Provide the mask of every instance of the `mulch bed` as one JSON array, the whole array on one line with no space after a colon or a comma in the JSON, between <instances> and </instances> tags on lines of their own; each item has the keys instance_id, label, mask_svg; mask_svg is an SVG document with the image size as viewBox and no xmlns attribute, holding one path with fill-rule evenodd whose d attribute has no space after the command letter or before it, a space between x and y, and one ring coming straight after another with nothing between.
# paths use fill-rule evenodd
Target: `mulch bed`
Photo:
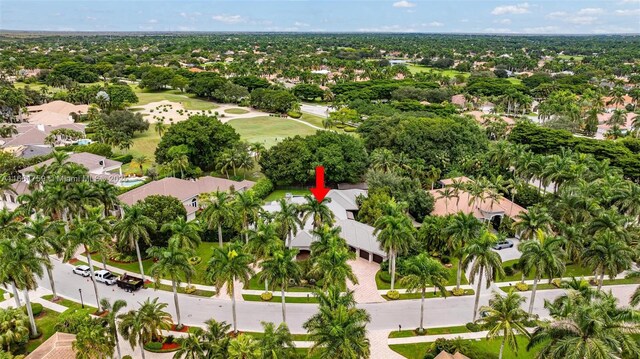
<instances>
[{"instance_id":1,"label":"mulch bed","mask_svg":"<svg viewBox=\"0 0 640 359\"><path fill-rule=\"evenodd\" d=\"M170 331L181 332L183 333L188 331L189 329L189 327L185 325L183 326L181 330L176 329L176 325L175 324L171 327Z\"/></svg>"}]
</instances>

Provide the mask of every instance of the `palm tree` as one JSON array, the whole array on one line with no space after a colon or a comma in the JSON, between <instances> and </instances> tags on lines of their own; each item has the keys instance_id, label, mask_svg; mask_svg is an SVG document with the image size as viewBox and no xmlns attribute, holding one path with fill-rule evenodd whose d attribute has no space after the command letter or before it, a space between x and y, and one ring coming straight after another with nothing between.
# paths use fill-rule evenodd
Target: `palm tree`
<instances>
[{"instance_id":1,"label":"palm tree","mask_svg":"<svg viewBox=\"0 0 640 359\"><path fill-rule=\"evenodd\" d=\"M123 300L117 300L112 303L106 298L102 298L100 302L101 302L102 308L108 313L103 317L108 325L110 335L115 344L117 350L118 358L122 359L121 351L118 336L117 322L118 312L127 306L127 302Z\"/></svg>"},{"instance_id":2,"label":"palm tree","mask_svg":"<svg viewBox=\"0 0 640 359\"><path fill-rule=\"evenodd\" d=\"M370 343L366 336L366 325L370 320L369 314L363 309L356 308L352 290L342 295L339 287L331 287L325 292L316 292L319 304L318 311L302 325L309 333L310 338L314 343L310 350L311 354L317 354L319 358L325 359L334 358L368 358L370 354Z\"/></svg>"},{"instance_id":3,"label":"palm tree","mask_svg":"<svg viewBox=\"0 0 640 359\"><path fill-rule=\"evenodd\" d=\"M0 310L0 328L3 328L0 332L0 353L3 353L3 349L6 349L10 354L13 349L12 344L18 346L22 343L28 343L30 331L28 322L29 320L20 307L15 308L10 307L6 309ZM13 357L9 356L10 359Z\"/></svg>"},{"instance_id":4,"label":"palm tree","mask_svg":"<svg viewBox=\"0 0 640 359\"><path fill-rule=\"evenodd\" d=\"M521 239L526 241L534 238L538 230L542 230L546 234L551 233L551 226L553 222L553 219L545 208L538 206L534 206L529 209L529 211L522 212L517 216L513 226L514 231L519 234Z\"/></svg>"},{"instance_id":5,"label":"palm tree","mask_svg":"<svg viewBox=\"0 0 640 359\"><path fill-rule=\"evenodd\" d=\"M221 358L227 358L228 354L228 349L231 339L227 334L231 327L225 322L218 322L213 319L209 319L204 323L207 325L205 330L198 328L193 328L193 333L190 333L188 337L177 339L181 347L174 355L173 359L182 359Z\"/></svg>"},{"instance_id":6,"label":"palm tree","mask_svg":"<svg viewBox=\"0 0 640 359\"><path fill-rule=\"evenodd\" d=\"M22 288L31 327L31 333L32 337L38 337L38 333L29 297L29 290L35 290L37 286L35 276L42 278L44 272L43 268L49 267L50 263L45 259L38 255L31 247L29 241L25 239L23 233L19 233L14 239L0 240L0 282L11 282L17 290Z\"/></svg>"},{"instance_id":7,"label":"palm tree","mask_svg":"<svg viewBox=\"0 0 640 359\"><path fill-rule=\"evenodd\" d=\"M242 221L242 227L245 237L245 242L249 241L248 233L247 232L250 224L256 221L260 210L262 206L261 200L256 196L252 190L241 192L236 192L235 197L232 204L237 212L240 216Z\"/></svg>"},{"instance_id":8,"label":"palm tree","mask_svg":"<svg viewBox=\"0 0 640 359\"><path fill-rule=\"evenodd\" d=\"M301 278L301 270L299 265L295 260L298 250L296 249L292 249L282 248L272 253L268 258L261 262L262 271L258 274L260 279L270 283L275 287L280 287L281 291L282 316L283 320L282 322L286 324L285 292L288 286L291 281L296 282Z\"/></svg>"},{"instance_id":9,"label":"palm tree","mask_svg":"<svg viewBox=\"0 0 640 359\"><path fill-rule=\"evenodd\" d=\"M196 250L201 243L200 233L202 229L196 220L187 222L185 218L181 217L177 217L174 221L166 223L161 227L161 232L170 232L171 236L169 240L170 245L174 245L178 248L183 249Z\"/></svg>"},{"instance_id":10,"label":"palm tree","mask_svg":"<svg viewBox=\"0 0 640 359\"><path fill-rule=\"evenodd\" d=\"M257 228L248 233L250 238L248 243L245 246L246 252L253 255L256 263L261 260L264 260L270 257L273 252L279 250L283 247L283 243L277 233L276 224L272 223L265 223L263 222L258 224ZM265 292L269 292L268 280L265 280Z\"/></svg>"},{"instance_id":11,"label":"palm tree","mask_svg":"<svg viewBox=\"0 0 640 359\"><path fill-rule=\"evenodd\" d=\"M446 214L449 214L448 207L449 201L456 196L456 194L453 188L449 187L445 187L445 188L436 191L438 194L438 199L444 199L445 203L445 208Z\"/></svg>"},{"instance_id":12,"label":"palm tree","mask_svg":"<svg viewBox=\"0 0 640 359\"><path fill-rule=\"evenodd\" d=\"M280 209L275 215L275 221L280 225L283 236L287 236L288 240L287 246L291 249L291 244L293 237L297 232L303 225L299 215L299 208L297 204L290 202L283 198L278 201Z\"/></svg>"},{"instance_id":13,"label":"palm tree","mask_svg":"<svg viewBox=\"0 0 640 359\"><path fill-rule=\"evenodd\" d=\"M96 298L98 311L101 312L100 298L94 272L91 255L92 251L102 251L105 247L105 240L108 236L103 227L94 221L84 221L78 220L73 222L71 231L64 235L64 238L68 243L66 251L65 250L64 260L67 261L73 257L78 246L82 245L87 258L88 266L90 270L92 284L93 282L95 296Z\"/></svg>"},{"instance_id":14,"label":"palm tree","mask_svg":"<svg viewBox=\"0 0 640 359\"><path fill-rule=\"evenodd\" d=\"M156 287L160 285L161 278L170 278L172 283L172 288L176 310L176 314L177 322L176 329L182 329L180 310L177 289L182 279L189 282L196 272L194 267L189 261L189 257L193 255L194 251L181 245L179 240L171 239L167 248L153 247L148 250L148 254L156 260L150 269L151 274L155 279Z\"/></svg>"},{"instance_id":15,"label":"palm tree","mask_svg":"<svg viewBox=\"0 0 640 359\"><path fill-rule=\"evenodd\" d=\"M155 132L159 135L157 136L162 137L165 132L166 132L167 128L166 124L162 121L158 121L155 125Z\"/></svg>"},{"instance_id":16,"label":"palm tree","mask_svg":"<svg viewBox=\"0 0 640 359\"><path fill-rule=\"evenodd\" d=\"M451 218L449 225L445 228L445 232L448 236L448 246L450 251L458 260L458 264L456 280L456 290L460 290L461 281L463 268L462 264L465 253L466 244L470 242L474 238L478 236L482 228L482 224L472 213L466 214L459 212Z\"/></svg>"},{"instance_id":17,"label":"palm tree","mask_svg":"<svg viewBox=\"0 0 640 359\"><path fill-rule=\"evenodd\" d=\"M137 310L132 310L119 316L120 322L119 332L125 340L128 340L132 348L140 345L141 357L144 359L145 355L144 345L149 342L161 338L161 330L169 330L172 325L171 315L164 310L168 305L165 303L158 303L158 297L152 300L149 298L142 302Z\"/></svg>"},{"instance_id":18,"label":"palm tree","mask_svg":"<svg viewBox=\"0 0 640 359\"><path fill-rule=\"evenodd\" d=\"M49 253L55 253L59 255L63 253L63 251L60 234L61 230L60 223L55 221L51 221L50 217L42 216L39 211L33 218L29 220L24 228L24 233L29 239L29 245L37 254L49 264L46 268L53 296L52 300L56 301L58 298L55 286Z\"/></svg>"},{"instance_id":19,"label":"palm tree","mask_svg":"<svg viewBox=\"0 0 640 359\"><path fill-rule=\"evenodd\" d=\"M332 225L334 221L335 217L333 213L326 204L330 202L330 197L326 197L321 201L317 201L312 195L305 195L306 202L300 206L300 214L302 217L302 222L306 224L309 219L312 219L313 227L314 229L318 229L324 224Z\"/></svg>"},{"instance_id":20,"label":"palm tree","mask_svg":"<svg viewBox=\"0 0 640 359\"><path fill-rule=\"evenodd\" d=\"M140 155L133 158L131 165L133 166L137 165L139 167L140 171L140 175L143 175L144 173L143 167L144 165L149 159L147 156L143 155Z\"/></svg>"},{"instance_id":21,"label":"palm tree","mask_svg":"<svg viewBox=\"0 0 640 359\"><path fill-rule=\"evenodd\" d=\"M250 265L252 261L252 257L242 251L242 247L237 244L231 244L225 248L216 248L207 266L205 274L205 280L214 285L219 296L220 290L224 285L232 301L232 309L234 333L237 333L236 307L235 292L235 286L234 282L237 280L241 281L243 285L247 285L250 278L254 273Z\"/></svg>"},{"instance_id":22,"label":"palm tree","mask_svg":"<svg viewBox=\"0 0 640 359\"><path fill-rule=\"evenodd\" d=\"M139 244L140 240L149 245L151 244L150 233L156 229L157 225L155 221L145 215L140 206L129 206L123 205L124 217L116 223L114 227L114 233L120 243L131 249L135 248L136 253L143 282L145 281L145 276Z\"/></svg>"},{"instance_id":23,"label":"palm tree","mask_svg":"<svg viewBox=\"0 0 640 359\"><path fill-rule=\"evenodd\" d=\"M472 284L477 280L477 287L475 295L475 301L473 315L473 321L475 321L477 316L482 279L486 273L486 286L488 289L492 281L499 277L504 276L504 271L501 265L502 263L499 254L492 250L497 240L496 236L487 230L483 230L479 237L470 241L467 247L465 257L462 264L465 269L469 264L471 266L469 282Z\"/></svg>"},{"instance_id":24,"label":"palm tree","mask_svg":"<svg viewBox=\"0 0 640 359\"><path fill-rule=\"evenodd\" d=\"M541 228L536 231L536 238L525 242L519 248L522 254L520 260L521 267L523 272L527 273L532 270L535 272L528 313L531 315L533 311L538 281L544 276L551 281L554 276L561 277L565 270L565 265L563 260L564 254L562 247L563 242L561 238L555 237L547 237Z\"/></svg>"},{"instance_id":25,"label":"palm tree","mask_svg":"<svg viewBox=\"0 0 640 359\"><path fill-rule=\"evenodd\" d=\"M203 196L203 204L206 206L202 214L203 221L206 223L209 229L217 228L218 233L219 245L221 247L223 246L222 235L222 226L230 224L233 222L234 212L231 204L231 200L229 196L226 192L217 191Z\"/></svg>"},{"instance_id":26,"label":"palm tree","mask_svg":"<svg viewBox=\"0 0 640 359\"><path fill-rule=\"evenodd\" d=\"M291 357L295 351L295 347L292 336L286 324L282 323L276 327L273 323L265 322L261 322L264 335L259 338L259 345L262 350L262 359L272 359L287 358Z\"/></svg>"},{"instance_id":27,"label":"palm tree","mask_svg":"<svg viewBox=\"0 0 640 359\"><path fill-rule=\"evenodd\" d=\"M525 300L525 298L516 293L512 289L504 297L498 293L494 293L487 306L483 306L480 310L487 314L478 321L484 328L488 329L487 338L490 340L501 336L502 338L498 359L502 359L505 345L506 344L514 351L518 351L518 345L516 335L519 334L529 338L529 333L523 324L528 318L527 314L521 307Z\"/></svg>"},{"instance_id":28,"label":"palm tree","mask_svg":"<svg viewBox=\"0 0 640 359\"><path fill-rule=\"evenodd\" d=\"M355 258L355 253L349 250L347 246L337 241L330 241L328 248L318 255L314 252L313 266L310 273L322 276L323 284L323 289L333 286L346 290L348 280L354 284L358 283L357 277L353 272L352 268L347 261Z\"/></svg>"},{"instance_id":29,"label":"palm tree","mask_svg":"<svg viewBox=\"0 0 640 359\"><path fill-rule=\"evenodd\" d=\"M261 349L257 340L255 340L252 336L244 334L240 334L235 340L231 341L229 346L227 358L232 359L260 359L262 355Z\"/></svg>"},{"instance_id":30,"label":"palm tree","mask_svg":"<svg viewBox=\"0 0 640 359\"><path fill-rule=\"evenodd\" d=\"M598 282L598 291L602 287L605 275L609 275L612 280L617 275L630 268L633 262L634 255L633 251L625 242L621 240L611 230L605 230L596 234L594 239L590 246L583 252L583 259L585 264L593 268L594 272L599 275Z\"/></svg>"},{"instance_id":31,"label":"palm tree","mask_svg":"<svg viewBox=\"0 0 640 359\"><path fill-rule=\"evenodd\" d=\"M81 324L74 341L72 347L76 353L75 356L78 359L96 359L109 358L113 356L115 343L109 328L105 327L100 320L94 319L89 319Z\"/></svg>"},{"instance_id":32,"label":"palm tree","mask_svg":"<svg viewBox=\"0 0 640 359\"><path fill-rule=\"evenodd\" d=\"M415 240L414 233L415 231L411 221L405 213L390 213L379 218L375 223L374 235L376 235L381 246L388 254L391 266L391 291L394 290L396 267L396 257L407 252L411 244ZM392 207L396 205L393 199L388 206Z\"/></svg>"},{"instance_id":33,"label":"palm tree","mask_svg":"<svg viewBox=\"0 0 640 359\"><path fill-rule=\"evenodd\" d=\"M445 285L448 280L449 274L448 270L444 268L440 262L431 258L425 252L420 254L407 260L404 267L405 275L399 282L406 286L408 292L420 290L421 294L420 324L419 329L420 333L424 332L424 304L426 288L431 285L438 289L443 296L446 297L446 292Z\"/></svg>"}]
</instances>

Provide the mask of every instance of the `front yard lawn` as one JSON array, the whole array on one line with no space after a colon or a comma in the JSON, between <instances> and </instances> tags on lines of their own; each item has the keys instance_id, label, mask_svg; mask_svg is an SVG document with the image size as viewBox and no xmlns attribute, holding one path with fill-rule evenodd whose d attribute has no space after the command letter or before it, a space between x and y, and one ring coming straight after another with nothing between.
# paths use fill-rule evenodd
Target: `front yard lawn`
<instances>
[{"instance_id":1,"label":"front yard lawn","mask_svg":"<svg viewBox=\"0 0 640 359\"><path fill-rule=\"evenodd\" d=\"M576 264L571 263L566 265L566 269L562 277L575 277L577 278L587 276L592 276L593 272L590 268L582 267ZM513 275L506 276L498 281L503 282L520 281L522 278L522 274L520 271L516 271ZM502 264L503 268L508 266L512 266L520 260L515 258L514 260L506 261ZM525 278L528 280L532 280L534 275L535 274L531 273Z\"/></svg>"},{"instance_id":2,"label":"front yard lawn","mask_svg":"<svg viewBox=\"0 0 640 359\"><path fill-rule=\"evenodd\" d=\"M500 339L489 341L485 339L479 340L471 340L467 341L472 352L471 358L497 358L500 348L501 343ZM418 343L416 344L408 344L390 345L391 349L409 359L423 359L427 351L430 347L432 343ZM503 355L503 359L533 359L536 353L535 349L527 352L526 348L528 341L525 337L517 336L518 350L516 355L510 348L505 347ZM469 353L461 353L469 356Z\"/></svg>"},{"instance_id":3,"label":"front yard lawn","mask_svg":"<svg viewBox=\"0 0 640 359\"><path fill-rule=\"evenodd\" d=\"M449 272L449 281L445 284L448 286L456 285L457 267L458 262L457 259L452 259L452 268L447 268ZM379 290L385 290L390 289L390 283L382 279L382 270L379 270L376 274L376 283ZM401 278L396 271L395 289L403 289L406 287L399 285L398 281ZM461 285L469 284L463 270L461 281Z\"/></svg>"}]
</instances>

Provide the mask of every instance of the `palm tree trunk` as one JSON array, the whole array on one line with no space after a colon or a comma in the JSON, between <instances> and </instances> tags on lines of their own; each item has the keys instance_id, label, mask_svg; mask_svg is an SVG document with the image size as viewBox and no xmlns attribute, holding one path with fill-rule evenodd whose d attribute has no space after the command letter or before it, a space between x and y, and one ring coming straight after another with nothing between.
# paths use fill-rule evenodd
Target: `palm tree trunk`
<instances>
[{"instance_id":1,"label":"palm tree trunk","mask_svg":"<svg viewBox=\"0 0 640 359\"><path fill-rule=\"evenodd\" d=\"M31 336L34 337L38 335L37 329L31 305L29 298L28 290L26 287L23 291L24 296L25 300L25 304L31 327Z\"/></svg>"},{"instance_id":2,"label":"palm tree trunk","mask_svg":"<svg viewBox=\"0 0 640 359\"><path fill-rule=\"evenodd\" d=\"M114 337L116 345L117 355L118 355L118 359L122 359L122 357L120 345L118 337L117 329L115 333L114 332Z\"/></svg>"},{"instance_id":3,"label":"palm tree trunk","mask_svg":"<svg viewBox=\"0 0 640 359\"><path fill-rule=\"evenodd\" d=\"M105 255L103 254L101 254L101 258L103 266L103 269L106 270L107 270L106 259Z\"/></svg>"},{"instance_id":4,"label":"palm tree trunk","mask_svg":"<svg viewBox=\"0 0 640 359\"><path fill-rule=\"evenodd\" d=\"M243 228L245 232L244 235L245 239L245 243L248 243L249 239L248 234L248 224L246 219L243 219Z\"/></svg>"},{"instance_id":5,"label":"palm tree trunk","mask_svg":"<svg viewBox=\"0 0 640 359\"><path fill-rule=\"evenodd\" d=\"M602 271L600 275L600 277L598 281L598 288L597 286L598 291L600 291L602 287L604 279L605 274L605 270L603 268Z\"/></svg>"},{"instance_id":6,"label":"palm tree trunk","mask_svg":"<svg viewBox=\"0 0 640 359\"><path fill-rule=\"evenodd\" d=\"M281 288L281 297L282 311L283 323L287 324L286 323L286 313L285 296L284 285L282 285Z\"/></svg>"},{"instance_id":7,"label":"palm tree trunk","mask_svg":"<svg viewBox=\"0 0 640 359\"><path fill-rule=\"evenodd\" d=\"M423 326L424 318L424 306L425 294L426 288L422 288L421 295L421 307L420 326L419 326L421 333L424 329L424 324Z\"/></svg>"},{"instance_id":8,"label":"palm tree trunk","mask_svg":"<svg viewBox=\"0 0 640 359\"><path fill-rule=\"evenodd\" d=\"M218 233L219 245L221 249L223 246L222 233L222 229L220 223L218 226Z\"/></svg>"},{"instance_id":9,"label":"palm tree trunk","mask_svg":"<svg viewBox=\"0 0 640 359\"><path fill-rule=\"evenodd\" d=\"M235 282L234 284L233 280L229 287L229 294L231 298L232 302L232 314L233 324L234 334L238 334L237 323L236 306L236 302L234 292Z\"/></svg>"},{"instance_id":10,"label":"palm tree trunk","mask_svg":"<svg viewBox=\"0 0 640 359\"><path fill-rule=\"evenodd\" d=\"M394 290L395 280L395 272L396 270L395 265L396 263L395 258L395 254L392 250L391 252L391 288L392 292Z\"/></svg>"},{"instance_id":11,"label":"palm tree trunk","mask_svg":"<svg viewBox=\"0 0 640 359\"><path fill-rule=\"evenodd\" d=\"M142 277L143 285L144 287L145 277L144 270L142 261L141 256L139 245L138 241L136 239L135 244L136 252L138 260L140 272Z\"/></svg>"},{"instance_id":12,"label":"palm tree trunk","mask_svg":"<svg viewBox=\"0 0 640 359\"><path fill-rule=\"evenodd\" d=\"M293 231L290 230L288 236L288 249L291 249L293 235Z\"/></svg>"},{"instance_id":13,"label":"palm tree trunk","mask_svg":"<svg viewBox=\"0 0 640 359\"><path fill-rule=\"evenodd\" d=\"M182 327L180 311L179 303L178 301L177 284L175 280L172 280L172 286L174 298L174 302L176 309L177 324L176 329L181 329Z\"/></svg>"},{"instance_id":14,"label":"palm tree trunk","mask_svg":"<svg viewBox=\"0 0 640 359\"><path fill-rule=\"evenodd\" d=\"M537 285L539 280L539 276L537 274L534 279L530 300L529 311L529 315L531 315L534 307L535 295L536 295Z\"/></svg>"},{"instance_id":15,"label":"palm tree trunk","mask_svg":"<svg viewBox=\"0 0 640 359\"><path fill-rule=\"evenodd\" d=\"M268 289L268 280L265 279L265 292L266 292L270 291Z\"/></svg>"},{"instance_id":16,"label":"palm tree trunk","mask_svg":"<svg viewBox=\"0 0 640 359\"><path fill-rule=\"evenodd\" d=\"M19 309L21 307L21 303L19 298L17 288L14 280L12 283L12 288L14 297L16 304L16 305Z\"/></svg>"},{"instance_id":17,"label":"palm tree trunk","mask_svg":"<svg viewBox=\"0 0 640 359\"><path fill-rule=\"evenodd\" d=\"M483 278L483 269L485 268L481 268L479 274L478 282L476 292L474 307L473 318L473 322L475 322L476 321L480 295L482 278Z\"/></svg>"},{"instance_id":18,"label":"palm tree trunk","mask_svg":"<svg viewBox=\"0 0 640 359\"><path fill-rule=\"evenodd\" d=\"M456 289L458 290L460 289L462 272L462 265L463 259L461 255L459 258L458 256L458 264L456 282Z\"/></svg>"},{"instance_id":19,"label":"palm tree trunk","mask_svg":"<svg viewBox=\"0 0 640 359\"><path fill-rule=\"evenodd\" d=\"M141 340L140 342L140 348L141 352L142 356L141 354L142 359L145 359L145 355L144 344Z\"/></svg>"},{"instance_id":20,"label":"palm tree trunk","mask_svg":"<svg viewBox=\"0 0 640 359\"><path fill-rule=\"evenodd\" d=\"M102 312L102 308L100 304L100 298L98 293L98 289L96 281L90 253L88 247L85 245L84 247L87 254L87 258L88 264L90 270L91 278L92 283L93 283L95 295L96 296L97 306L98 312Z\"/></svg>"},{"instance_id":21,"label":"palm tree trunk","mask_svg":"<svg viewBox=\"0 0 640 359\"><path fill-rule=\"evenodd\" d=\"M57 293L55 287L55 281L53 280L53 276L52 269L49 267L47 267L47 273L49 280L51 288L52 293L53 295L52 300L54 301L58 299Z\"/></svg>"},{"instance_id":22,"label":"palm tree trunk","mask_svg":"<svg viewBox=\"0 0 640 359\"><path fill-rule=\"evenodd\" d=\"M503 355L504 346L505 344L506 336L503 336L503 340L502 338L499 354L499 359L502 359Z\"/></svg>"}]
</instances>

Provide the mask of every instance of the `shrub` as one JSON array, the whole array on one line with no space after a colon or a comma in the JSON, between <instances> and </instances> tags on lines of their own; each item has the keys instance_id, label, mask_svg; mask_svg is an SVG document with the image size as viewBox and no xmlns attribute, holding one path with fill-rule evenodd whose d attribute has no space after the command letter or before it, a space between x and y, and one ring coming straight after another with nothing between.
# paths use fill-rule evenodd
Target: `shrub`
<instances>
[{"instance_id":1,"label":"shrub","mask_svg":"<svg viewBox=\"0 0 640 359\"><path fill-rule=\"evenodd\" d=\"M357 129L355 127L349 126L345 126L343 130L346 132L355 132Z\"/></svg>"},{"instance_id":2,"label":"shrub","mask_svg":"<svg viewBox=\"0 0 640 359\"><path fill-rule=\"evenodd\" d=\"M124 164L130 163L132 161L133 157L131 154L128 154L124 155L118 156L111 158L116 161L121 162Z\"/></svg>"},{"instance_id":3,"label":"shrub","mask_svg":"<svg viewBox=\"0 0 640 359\"><path fill-rule=\"evenodd\" d=\"M482 328L479 324L472 322L470 322L465 325L465 326L469 331L473 332L477 332L482 330Z\"/></svg>"},{"instance_id":4,"label":"shrub","mask_svg":"<svg viewBox=\"0 0 640 359\"><path fill-rule=\"evenodd\" d=\"M200 263L201 263L202 259L200 256L195 256L190 258L189 257L188 262L192 265L196 265Z\"/></svg>"},{"instance_id":5,"label":"shrub","mask_svg":"<svg viewBox=\"0 0 640 359\"><path fill-rule=\"evenodd\" d=\"M460 288L453 288L451 291L452 295L455 296L460 296L464 295L464 289Z\"/></svg>"},{"instance_id":6,"label":"shrub","mask_svg":"<svg viewBox=\"0 0 640 359\"><path fill-rule=\"evenodd\" d=\"M288 111L287 114L290 117L298 119L298 117L299 119L302 115L303 114L297 111Z\"/></svg>"},{"instance_id":7,"label":"shrub","mask_svg":"<svg viewBox=\"0 0 640 359\"><path fill-rule=\"evenodd\" d=\"M518 291L527 291L529 289L529 285L525 283L521 282L517 282L515 286Z\"/></svg>"},{"instance_id":8,"label":"shrub","mask_svg":"<svg viewBox=\"0 0 640 359\"><path fill-rule=\"evenodd\" d=\"M123 359L133 359L130 355L126 355L121 358Z\"/></svg>"},{"instance_id":9,"label":"shrub","mask_svg":"<svg viewBox=\"0 0 640 359\"><path fill-rule=\"evenodd\" d=\"M447 256L442 256L441 258L441 262L443 265L450 264L451 262L451 258Z\"/></svg>"},{"instance_id":10,"label":"shrub","mask_svg":"<svg viewBox=\"0 0 640 359\"><path fill-rule=\"evenodd\" d=\"M191 294L197 291L196 287L193 285L190 284L185 287L184 292L187 294Z\"/></svg>"},{"instance_id":11,"label":"shrub","mask_svg":"<svg viewBox=\"0 0 640 359\"><path fill-rule=\"evenodd\" d=\"M163 343L159 342L152 342L145 344L144 348L153 351L158 351L162 349Z\"/></svg>"},{"instance_id":12,"label":"shrub","mask_svg":"<svg viewBox=\"0 0 640 359\"><path fill-rule=\"evenodd\" d=\"M560 278L556 278L551 281L551 283L552 285L558 288L560 288L562 284L562 280Z\"/></svg>"},{"instance_id":13,"label":"shrub","mask_svg":"<svg viewBox=\"0 0 640 359\"><path fill-rule=\"evenodd\" d=\"M258 180L255 185L250 189L254 192L255 196L261 199L265 198L272 192L274 188L273 183L269 179L265 177Z\"/></svg>"},{"instance_id":14,"label":"shrub","mask_svg":"<svg viewBox=\"0 0 640 359\"><path fill-rule=\"evenodd\" d=\"M512 264L512 270L513 268L514 272L516 272L521 270L521 266L519 262L516 262Z\"/></svg>"},{"instance_id":15,"label":"shrub","mask_svg":"<svg viewBox=\"0 0 640 359\"><path fill-rule=\"evenodd\" d=\"M386 283L390 283L391 281L391 274L386 271L381 271L379 276L381 281L385 282Z\"/></svg>"},{"instance_id":16,"label":"shrub","mask_svg":"<svg viewBox=\"0 0 640 359\"><path fill-rule=\"evenodd\" d=\"M400 298L400 293L396 290L389 290L386 295L387 295L388 298L392 300L396 300Z\"/></svg>"},{"instance_id":17,"label":"shrub","mask_svg":"<svg viewBox=\"0 0 640 359\"><path fill-rule=\"evenodd\" d=\"M271 301L273 297L273 294L270 292L265 292L260 295L260 296L263 301Z\"/></svg>"},{"instance_id":18,"label":"shrub","mask_svg":"<svg viewBox=\"0 0 640 359\"><path fill-rule=\"evenodd\" d=\"M505 275L507 276L511 276L515 274L515 272L512 266L506 266L504 269Z\"/></svg>"},{"instance_id":19,"label":"shrub","mask_svg":"<svg viewBox=\"0 0 640 359\"><path fill-rule=\"evenodd\" d=\"M170 344L174 342L174 337L173 335L169 335L164 339L164 343L166 344Z\"/></svg>"},{"instance_id":20,"label":"shrub","mask_svg":"<svg viewBox=\"0 0 640 359\"><path fill-rule=\"evenodd\" d=\"M42 312L43 308L42 304L38 303L31 303L31 305L32 311L34 316L37 316ZM27 314L27 310L26 305L22 307L24 313Z\"/></svg>"}]
</instances>

